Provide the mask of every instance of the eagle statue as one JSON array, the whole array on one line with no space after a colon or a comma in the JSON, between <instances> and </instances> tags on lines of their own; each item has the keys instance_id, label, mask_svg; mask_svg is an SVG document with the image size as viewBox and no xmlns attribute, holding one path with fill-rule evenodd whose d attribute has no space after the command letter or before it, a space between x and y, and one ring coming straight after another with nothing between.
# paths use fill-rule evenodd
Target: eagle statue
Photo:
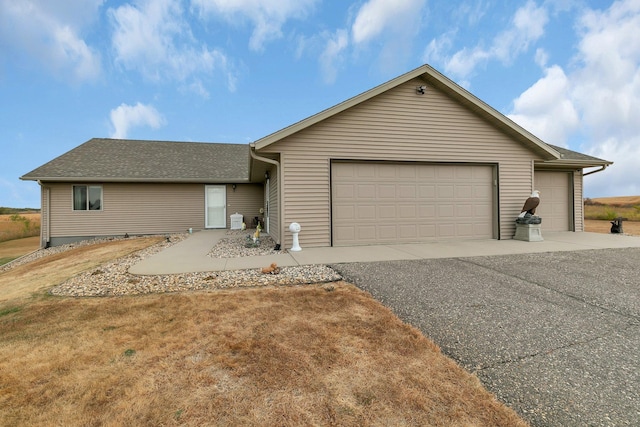
<instances>
[{"instance_id":1,"label":"eagle statue","mask_svg":"<svg viewBox=\"0 0 640 427\"><path fill-rule=\"evenodd\" d=\"M534 190L531 194L529 198L527 198L524 204L520 214L519 213L518 218L524 218L527 213L530 215L534 215L535 211L538 206L540 202L540 193L538 190Z\"/></svg>"}]
</instances>

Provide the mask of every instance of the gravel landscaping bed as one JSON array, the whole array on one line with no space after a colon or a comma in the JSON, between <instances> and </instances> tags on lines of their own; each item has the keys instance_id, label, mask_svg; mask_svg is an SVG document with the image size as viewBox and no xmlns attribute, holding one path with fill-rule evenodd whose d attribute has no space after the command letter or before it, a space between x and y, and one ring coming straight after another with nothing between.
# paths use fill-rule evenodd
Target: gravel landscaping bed
<instances>
[{"instance_id":1,"label":"gravel landscaping bed","mask_svg":"<svg viewBox=\"0 0 640 427\"><path fill-rule=\"evenodd\" d=\"M249 230L228 230L226 233L227 237L220 240L212 249L208 255L213 258L231 258L251 256L259 256L277 254L285 252L281 250L275 250L275 243L269 235L262 234L255 245L252 239L255 230L247 229Z\"/></svg>"},{"instance_id":2,"label":"gravel landscaping bed","mask_svg":"<svg viewBox=\"0 0 640 427\"><path fill-rule=\"evenodd\" d=\"M156 253L186 238L187 234L171 236L166 240L150 247L84 272L49 290L52 295L86 297L132 295L200 290L211 290L244 287L271 286L285 286L332 282L341 280L341 276L329 267L322 265L314 265L280 268L278 274L264 274L258 269L192 273L169 275L139 276L128 273L129 268L143 259ZM281 251L273 251L273 246L267 238L263 239L259 248L247 248L237 243L246 241L247 231L241 233L233 232L230 238L221 240L212 251L211 257L215 252L220 256L233 257L263 255L266 250L270 253L281 253ZM49 255L78 247L115 239L111 238L81 242L37 251L11 264L7 269Z\"/></svg>"}]
</instances>

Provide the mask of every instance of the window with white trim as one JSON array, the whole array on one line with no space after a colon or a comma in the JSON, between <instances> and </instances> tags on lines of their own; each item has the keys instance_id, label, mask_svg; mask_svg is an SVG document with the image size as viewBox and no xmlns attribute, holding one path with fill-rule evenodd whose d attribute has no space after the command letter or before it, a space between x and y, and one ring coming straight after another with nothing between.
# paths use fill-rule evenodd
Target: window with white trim
<instances>
[{"instance_id":1,"label":"window with white trim","mask_svg":"<svg viewBox=\"0 0 640 427\"><path fill-rule=\"evenodd\" d=\"M94 210L102 210L102 186L88 185L73 185L73 211Z\"/></svg>"}]
</instances>

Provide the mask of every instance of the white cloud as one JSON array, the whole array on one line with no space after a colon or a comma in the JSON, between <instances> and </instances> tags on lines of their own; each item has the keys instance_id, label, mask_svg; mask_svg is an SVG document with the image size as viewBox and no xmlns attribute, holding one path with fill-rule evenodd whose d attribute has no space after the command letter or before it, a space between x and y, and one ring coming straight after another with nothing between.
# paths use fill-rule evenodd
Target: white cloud
<instances>
[{"instance_id":1,"label":"white cloud","mask_svg":"<svg viewBox=\"0 0 640 427\"><path fill-rule=\"evenodd\" d=\"M73 81L83 81L96 79L101 74L101 59L99 53L88 45L82 37L82 33L97 19L99 9L104 0L70 0L59 5L46 0L0 0L0 43L5 43L20 53L25 53L39 62L46 68L62 76L71 76Z\"/></svg>"},{"instance_id":2,"label":"white cloud","mask_svg":"<svg viewBox=\"0 0 640 427\"><path fill-rule=\"evenodd\" d=\"M332 83L336 80L339 64L342 60L343 53L348 46L348 31L341 29L332 34L327 36L329 40L327 42L324 50L321 54L319 60L321 65L323 77L326 83Z\"/></svg>"},{"instance_id":3,"label":"white cloud","mask_svg":"<svg viewBox=\"0 0 640 427\"><path fill-rule=\"evenodd\" d=\"M253 31L249 43L250 48L255 51L261 51L268 42L281 38L283 25L290 19L303 19L311 12L318 0L192 0L193 6L201 11L203 15L210 16L220 15L228 21L235 24L240 20L249 20L253 25Z\"/></svg>"},{"instance_id":4,"label":"white cloud","mask_svg":"<svg viewBox=\"0 0 640 427\"><path fill-rule=\"evenodd\" d=\"M110 111L110 118L114 131L111 135L112 138L122 139L127 138L130 129L137 127L146 126L157 129L165 124L165 120L162 116L153 106L143 104L139 102L133 106L124 103Z\"/></svg>"},{"instance_id":5,"label":"white cloud","mask_svg":"<svg viewBox=\"0 0 640 427\"><path fill-rule=\"evenodd\" d=\"M640 176L637 172L640 167L640 121L637 116L640 109L640 40L637 36L637 30L640 26L640 2L636 0L614 2L609 9L603 11L585 10L578 22L580 41L577 53L571 62L571 71L567 73L557 65L545 69L545 75L515 100L512 118L548 142L563 145L573 142L576 150L614 162L613 166L603 172L585 178L585 194L591 197L611 195L640 195Z\"/></svg>"},{"instance_id":6,"label":"white cloud","mask_svg":"<svg viewBox=\"0 0 640 427\"><path fill-rule=\"evenodd\" d=\"M381 37L384 34L386 38L396 39L400 38L404 41L408 42L418 31L422 20L422 12L425 4L425 0L370 0L361 6L353 23L351 30L353 43L357 45L363 45Z\"/></svg>"},{"instance_id":7,"label":"white cloud","mask_svg":"<svg viewBox=\"0 0 640 427\"><path fill-rule=\"evenodd\" d=\"M334 33L324 32L321 36L324 46L319 56L319 60L325 82L333 83L337 76L339 66L344 60L350 49L364 49L374 42L379 53L379 62L382 68L392 72L406 58L410 57L412 40L419 31L422 23L423 10L427 0L369 0L358 9L350 29L338 29Z\"/></svg>"},{"instance_id":8,"label":"white cloud","mask_svg":"<svg viewBox=\"0 0 640 427\"><path fill-rule=\"evenodd\" d=\"M210 49L205 45L200 45L195 41L190 28L184 17L180 0L142 0L135 6L128 4L108 10L114 27L112 42L116 55L116 61L127 69L139 71L144 77L153 81L176 80L183 82L196 76L204 76L218 70L227 75L228 82L234 81L226 55L217 49ZM208 93L201 84L199 91L203 96L208 97ZM228 84L229 90L234 90L236 86Z\"/></svg>"},{"instance_id":9,"label":"white cloud","mask_svg":"<svg viewBox=\"0 0 640 427\"><path fill-rule=\"evenodd\" d=\"M443 52L443 40L435 39L430 42L424 53L424 58L427 63L434 59L444 63L444 69L446 73L454 76L459 79L466 79L471 75L477 66L491 60L497 60L505 64L509 64L519 55L528 50L531 44L541 38L544 34L544 29L549 20L546 5L538 6L534 1L530 0L516 11L508 28L497 34L487 48L481 42L475 46L462 49L447 57Z\"/></svg>"},{"instance_id":10,"label":"white cloud","mask_svg":"<svg viewBox=\"0 0 640 427\"><path fill-rule=\"evenodd\" d=\"M560 66L554 66L545 70L545 76L523 93L514 102L514 112L507 116L548 143L563 146L567 146L567 137L579 128L579 118L570 96L570 86L567 77Z\"/></svg>"}]
</instances>

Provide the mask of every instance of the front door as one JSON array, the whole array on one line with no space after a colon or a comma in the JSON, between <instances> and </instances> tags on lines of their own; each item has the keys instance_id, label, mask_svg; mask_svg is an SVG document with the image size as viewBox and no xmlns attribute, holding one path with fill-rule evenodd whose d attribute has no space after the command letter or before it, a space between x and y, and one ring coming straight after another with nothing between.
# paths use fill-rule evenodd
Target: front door
<instances>
[{"instance_id":1,"label":"front door","mask_svg":"<svg viewBox=\"0 0 640 427\"><path fill-rule=\"evenodd\" d=\"M226 228L226 187L223 185L220 186L216 185L208 185L206 188L206 210L205 214L206 228Z\"/></svg>"}]
</instances>

